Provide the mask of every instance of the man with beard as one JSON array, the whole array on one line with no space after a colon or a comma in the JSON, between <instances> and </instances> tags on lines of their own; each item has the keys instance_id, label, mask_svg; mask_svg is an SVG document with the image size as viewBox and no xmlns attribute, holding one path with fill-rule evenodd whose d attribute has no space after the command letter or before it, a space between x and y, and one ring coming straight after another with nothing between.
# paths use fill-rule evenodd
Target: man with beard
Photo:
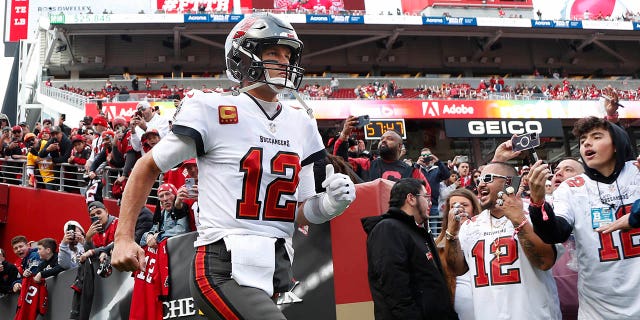
<instances>
[{"instance_id":1,"label":"man with beard","mask_svg":"<svg viewBox=\"0 0 640 320\"><path fill-rule=\"evenodd\" d=\"M428 185L428 182L421 171L419 165L415 167L411 166L400 160L401 149L403 145L401 136L397 132L389 130L383 134L379 143L378 146L380 157L372 161L371 163L369 175L369 181L372 181L378 178L381 178L395 181L404 178L414 178L425 181Z\"/></svg>"},{"instance_id":2,"label":"man with beard","mask_svg":"<svg viewBox=\"0 0 640 320\"><path fill-rule=\"evenodd\" d=\"M425 228L431 204L431 197L428 184L420 180L408 178L399 181L391 188L388 213L378 216L362 218L362 224L368 236L367 243L368 275L374 306L376 319L457 319L453 310L443 274L443 270L432 234Z\"/></svg>"},{"instance_id":3,"label":"man with beard","mask_svg":"<svg viewBox=\"0 0 640 320\"><path fill-rule=\"evenodd\" d=\"M459 276L471 270L473 275L472 284L474 311L476 319L516 318L521 319L561 319L556 286L550 270L556 259L556 250L553 245L545 244L535 233L523 209L522 199L516 196L512 186L505 187L517 173L509 164L492 162L483 169L478 187L479 199L484 211L478 215L461 223L456 219L451 219L445 234L445 250L448 266L455 276Z\"/></svg>"}]
</instances>

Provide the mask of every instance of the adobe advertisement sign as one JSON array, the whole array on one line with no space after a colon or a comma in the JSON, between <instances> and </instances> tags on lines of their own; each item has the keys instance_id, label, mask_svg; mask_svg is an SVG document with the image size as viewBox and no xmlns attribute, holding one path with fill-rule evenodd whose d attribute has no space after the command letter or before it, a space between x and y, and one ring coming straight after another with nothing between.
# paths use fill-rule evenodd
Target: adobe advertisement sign
<instances>
[{"instance_id":1,"label":"adobe advertisement sign","mask_svg":"<svg viewBox=\"0 0 640 320\"><path fill-rule=\"evenodd\" d=\"M562 100L564 101L544 100L429 100L396 100L315 100L305 101L308 106L312 108L317 119L344 119L351 115L368 115L373 119L525 119L530 118L539 119L577 119L589 116L601 116L605 114L603 101L590 101ZM640 101L620 101L625 107L619 109L620 118L640 118ZM299 108L303 107L296 101L283 101L283 103Z\"/></svg>"},{"instance_id":2,"label":"adobe advertisement sign","mask_svg":"<svg viewBox=\"0 0 640 320\"><path fill-rule=\"evenodd\" d=\"M529 101L513 100L399 100L310 100L304 102L313 110L315 119L344 119L351 115L369 115L371 119L577 119L589 116L603 116L605 113L602 101L555 101L533 100ZM129 119L134 113L138 102L109 102L103 104L103 111L108 113L110 118L120 116ZM625 107L618 110L621 118L640 118L640 101L620 101ZM176 111L172 101L163 101L150 103L154 106L158 105L163 116L171 119ZM98 113L96 103L90 103L85 106L85 114L93 116ZM297 101L288 100L281 103L297 108L303 108Z\"/></svg>"}]
</instances>

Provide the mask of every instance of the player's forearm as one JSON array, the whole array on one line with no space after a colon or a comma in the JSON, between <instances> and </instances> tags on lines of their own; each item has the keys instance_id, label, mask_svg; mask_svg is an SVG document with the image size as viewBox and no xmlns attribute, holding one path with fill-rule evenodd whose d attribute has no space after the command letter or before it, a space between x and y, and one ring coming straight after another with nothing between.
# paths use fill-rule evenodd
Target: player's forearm
<instances>
[{"instance_id":1,"label":"player's forearm","mask_svg":"<svg viewBox=\"0 0 640 320\"><path fill-rule=\"evenodd\" d=\"M445 253L447 264L449 271L453 273L456 277L462 275L468 271L468 267L464 259L464 255L462 250L458 239L457 238L454 240L446 240L445 247Z\"/></svg>"},{"instance_id":2,"label":"player's forearm","mask_svg":"<svg viewBox=\"0 0 640 320\"><path fill-rule=\"evenodd\" d=\"M307 220L304 214L304 203L306 202L303 202L298 205L298 213L296 217L296 223L301 226L313 224Z\"/></svg>"},{"instance_id":3,"label":"player's forearm","mask_svg":"<svg viewBox=\"0 0 640 320\"><path fill-rule=\"evenodd\" d=\"M124 240L133 241L135 237L135 227L141 208L146 204L146 200L156 179L161 172L155 163L152 157L152 152L149 152L143 157L139 159L131 173L124 192L121 209L119 217L118 227L115 234L115 241Z\"/></svg>"},{"instance_id":4,"label":"player's forearm","mask_svg":"<svg viewBox=\"0 0 640 320\"><path fill-rule=\"evenodd\" d=\"M546 244L536 235L531 225L527 223L518 233L518 239L521 246L531 264L535 267L542 270L549 270L555 262L556 254L553 248L553 245Z\"/></svg>"}]
</instances>

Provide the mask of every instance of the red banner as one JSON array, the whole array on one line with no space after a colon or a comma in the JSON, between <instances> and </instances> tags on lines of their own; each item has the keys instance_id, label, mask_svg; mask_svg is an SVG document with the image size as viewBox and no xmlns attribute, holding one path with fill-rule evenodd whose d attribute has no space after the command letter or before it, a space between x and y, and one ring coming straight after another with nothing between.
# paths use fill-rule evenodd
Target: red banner
<instances>
[{"instance_id":1,"label":"red banner","mask_svg":"<svg viewBox=\"0 0 640 320\"><path fill-rule=\"evenodd\" d=\"M331 237L333 257L334 281L336 304L363 302L372 300L369 288L367 273L366 234L362 226L360 219L364 217L379 215L387 211L390 191L394 183L389 180L378 179L374 181L356 185L356 199L341 216L330 221L331 227Z\"/></svg>"},{"instance_id":2,"label":"red banner","mask_svg":"<svg viewBox=\"0 0 640 320\"><path fill-rule=\"evenodd\" d=\"M28 22L29 4L29 0L11 0L10 12L8 12L9 19L8 24L8 29L5 34L5 39L9 42L16 42L23 39L26 39L28 34Z\"/></svg>"},{"instance_id":3,"label":"red banner","mask_svg":"<svg viewBox=\"0 0 640 320\"><path fill-rule=\"evenodd\" d=\"M138 102L105 102L103 105L101 112L102 112L108 115L108 119L111 120L117 117L124 117L128 122L135 112ZM151 102L151 106L158 106L160 109L160 114L170 120L175 112L175 107L172 101L163 101L161 102ZM94 118L98 113L98 107L96 103L87 103L85 106L85 114Z\"/></svg>"}]
</instances>

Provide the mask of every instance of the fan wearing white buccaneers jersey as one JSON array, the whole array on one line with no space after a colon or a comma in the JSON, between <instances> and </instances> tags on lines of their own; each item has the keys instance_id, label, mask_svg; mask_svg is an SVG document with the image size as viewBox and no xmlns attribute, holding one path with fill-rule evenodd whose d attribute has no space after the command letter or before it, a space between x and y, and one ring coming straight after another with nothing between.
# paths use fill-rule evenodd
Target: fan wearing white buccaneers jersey
<instances>
[{"instance_id":1,"label":"fan wearing white buccaneers jersey","mask_svg":"<svg viewBox=\"0 0 640 320\"><path fill-rule=\"evenodd\" d=\"M225 47L228 76L241 84L242 89L232 95L194 91L187 93L176 113L172 131L152 151L137 162L124 193L112 264L121 270L135 270L142 267L144 253L131 239L136 215L146 198L156 176L189 158L196 157L198 168L198 235L192 271L191 291L199 309L210 319L285 319L272 299L274 294L288 291L291 287L293 254L291 244L295 224L323 223L341 214L355 198L355 187L346 175L334 173L332 166L327 166L327 178L322 184L326 191L316 195L312 167L314 160L325 156L323 144L315 122L305 110L282 106L275 97L283 90L298 90L304 70L299 67L302 45L291 25L270 14L249 15L230 31Z\"/></svg>"},{"instance_id":2,"label":"fan wearing white buccaneers jersey","mask_svg":"<svg viewBox=\"0 0 640 320\"><path fill-rule=\"evenodd\" d=\"M573 135L579 138L581 157L585 166L585 173L566 180L554 192L553 205L544 202L544 190L540 194L540 189L549 174L546 164L536 163L531 169L531 204L529 211L537 234L547 243L557 243L565 241L573 230L575 237L576 251L578 262L578 319L640 319L640 298L637 287L640 282L640 226L631 219L629 213L637 214L640 195L640 174L638 163L631 146L629 137L623 128L606 120L591 117L577 120L573 130Z\"/></svg>"},{"instance_id":3,"label":"fan wearing white buccaneers jersey","mask_svg":"<svg viewBox=\"0 0 640 320\"><path fill-rule=\"evenodd\" d=\"M460 224L456 219L449 219L449 224L445 234L445 252L449 269L457 276L462 275L470 269L473 301L473 312L477 320L511 319L561 319L560 309L555 282L550 270L555 262L558 248L543 242L534 232L523 209L522 199L514 194L508 194L502 191L516 173L513 167L505 163L492 162L483 169L478 188L479 200L484 211Z\"/></svg>"}]
</instances>

